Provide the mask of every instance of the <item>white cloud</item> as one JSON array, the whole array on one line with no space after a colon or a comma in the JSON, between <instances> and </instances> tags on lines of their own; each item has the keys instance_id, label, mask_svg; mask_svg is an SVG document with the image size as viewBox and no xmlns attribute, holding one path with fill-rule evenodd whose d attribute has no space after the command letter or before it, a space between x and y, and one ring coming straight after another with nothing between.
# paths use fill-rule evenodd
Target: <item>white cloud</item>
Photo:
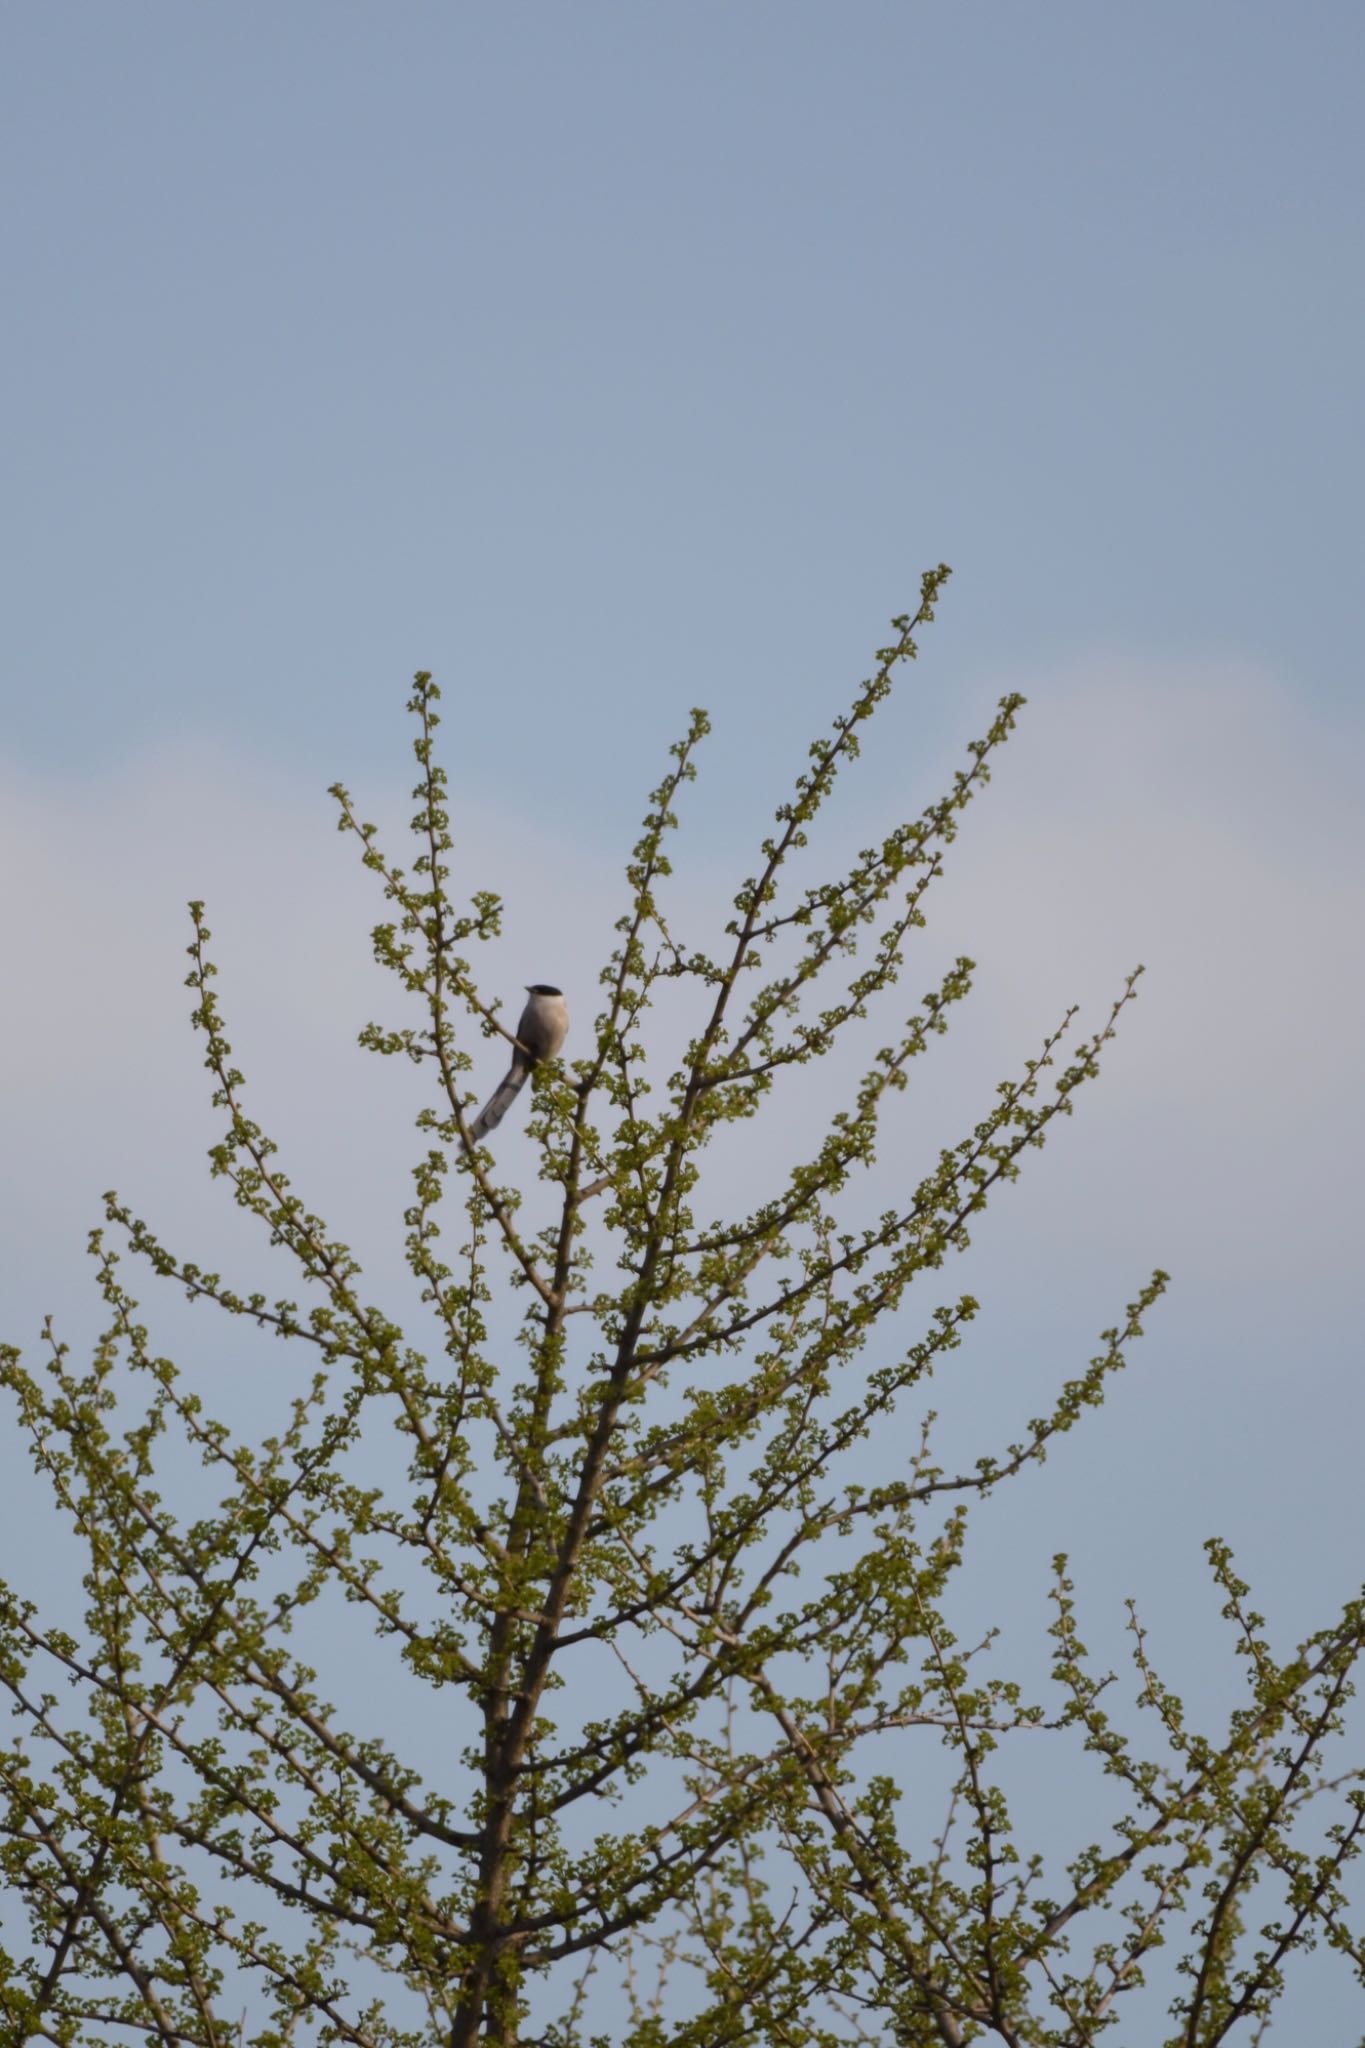
<instances>
[{"instance_id":1,"label":"white cloud","mask_svg":"<svg viewBox=\"0 0 1365 2048\"><path fill-rule=\"evenodd\" d=\"M0 767L0 862L11 879L2 938L14 970L4 1028L7 1087L0 1118L5 1174L4 1287L9 1330L17 1308L25 1334L82 1279L78 1254L105 1187L115 1184L152 1219L159 1199L185 1231L234 1232L223 1190L210 1190L201 1153L217 1130L200 1040L189 1031L187 899L206 900L221 1003L252 1111L278 1137L301 1191L341 1226L390 1217L406 1196L406 1170L417 1147L407 1109L418 1106L407 1062L375 1060L356 1051L356 1032L369 1017L404 1022L400 991L370 960L369 927L392 915L353 838L339 839L329 798L244 755L180 746L145 755L103 779L71 783ZM562 970L562 933L588 928L599 946L611 929L610 879L591 855L538 845L534 825L460 800L455 825L466 887L497 884L509 899L508 936L486 949L487 987L515 1008L521 984ZM409 867L407 789L357 790L365 816L378 818L393 856ZM491 1079L498 1057L489 1046L482 1059Z\"/></svg>"},{"instance_id":2,"label":"white cloud","mask_svg":"<svg viewBox=\"0 0 1365 2048\"><path fill-rule=\"evenodd\" d=\"M1032 700L998 781L965 836L939 912L985 966L983 991L1000 1018L1037 1017L1074 992L1092 1009L1140 959L1148 970L1103 1091L1128 1122L1126 1155L1108 1162L1119 1222L1130 1225L1135 1204L1163 1214L1176 1260L1186 1230L1227 1264L1291 1256L1305 1270L1339 1274L1360 1222L1350 1163L1365 1129L1357 1050L1365 1038L1365 818L1359 800L1360 733L1331 731L1261 672L1228 664L1149 665L1107 659L1024 688Z\"/></svg>"},{"instance_id":3,"label":"white cloud","mask_svg":"<svg viewBox=\"0 0 1365 2048\"><path fill-rule=\"evenodd\" d=\"M946 1138L1074 996L1090 1018L1140 957L1149 971L1107 1077L1028 1200L1010 1203L1010 1229L1035 1237L1155 1241L1176 1267L1190 1244L1221 1273L1248 1257L1329 1279L1340 1267L1355 1202L1349 1176L1363 1117L1355 1063L1365 1029L1365 974L1359 946L1365 825L1351 788L1354 757L1267 676L1235 665L1142 663L1109 658L1023 683L1031 701L990 790L969 814L905 985L917 991L942 956L966 949L980 962L978 992L949 1045L922 1062L907 1109L908 1130ZM192 1201L204 1178L195 1154L212 1129L183 980L187 896L207 897L231 1035L262 1109L336 1186L364 1133L367 1174L404 1172L411 1141L403 1127L380 1163L393 1090L408 1078L354 1053L355 1030L372 1013L396 1020L402 1006L368 960L367 929L384 907L320 794L247 757L176 747L144 756L102 781L77 784L0 770L0 858L12 880L5 913L7 957L16 965L6 1019L5 1143L11 1290L64 1267L103 1186L117 1180ZM620 897L619 866L578 847L542 844L534 824L455 790L458 877L469 887L498 885L508 901L508 936L483 956L488 988L562 977L586 1021ZM722 900L717 870L685 816L676 888L685 909ZM406 791L356 792L405 860ZM825 1084L803 1076L804 1100L820 1102Z\"/></svg>"}]
</instances>

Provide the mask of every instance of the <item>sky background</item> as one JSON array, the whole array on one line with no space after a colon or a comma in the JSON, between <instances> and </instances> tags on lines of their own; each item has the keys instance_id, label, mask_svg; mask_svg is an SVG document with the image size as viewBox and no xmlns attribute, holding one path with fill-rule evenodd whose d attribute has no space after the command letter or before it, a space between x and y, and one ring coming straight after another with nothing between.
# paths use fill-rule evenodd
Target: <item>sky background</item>
<instances>
[{"instance_id":1,"label":"sky background","mask_svg":"<svg viewBox=\"0 0 1365 2048\"><path fill-rule=\"evenodd\" d=\"M1365 16L1355 4L781 5L68 5L7 9L0 44L4 253L0 817L5 961L0 1334L27 1343L50 1308L79 1336L95 1319L80 1247L112 1182L152 1221L172 1216L204 1259L239 1228L200 1164L213 1131L182 989L185 898L208 897L234 1039L268 1121L386 1272L409 1149L406 1086L355 1051L355 1032L378 1005L366 934L378 908L323 794L336 776L395 831L406 814L405 685L419 665L441 680L463 881L502 888L510 909L489 988L552 979L587 1020L634 823L693 702L716 716L680 855L677 912L702 930L802 761L934 561L956 570L937 623L831 821L832 844L855 846L933 798L1006 689L1031 700L990 793L972 812L905 987L915 995L958 950L982 963L974 1008L904 1107L905 1172L967 1123L1072 999L1090 1020L1138 960L1149 970L1105 1081L988 1224L962 1278L987 1304L944 1421L978 1452L1012 1436L1159 1263L1174 1275L1128 1382L1046 1468L981 1519L980 1607L1036 1637L1052 1550L1070 1548L1097 1642L1121 1653L1123 1597L1138 1596L1187 1699L1224 1699L1198 1545L1215 1530L1230 1539L1284 1644L1357 1591L1365 1564L1359 1275L1365 719L1358 680ZM1292 1980L1292 2022L1333 2040L1358 2023L1358 1991L1329 1963ZM0 1510L7 1544L32 1527L20 1469Z\"/></svg>"}]
</instances>

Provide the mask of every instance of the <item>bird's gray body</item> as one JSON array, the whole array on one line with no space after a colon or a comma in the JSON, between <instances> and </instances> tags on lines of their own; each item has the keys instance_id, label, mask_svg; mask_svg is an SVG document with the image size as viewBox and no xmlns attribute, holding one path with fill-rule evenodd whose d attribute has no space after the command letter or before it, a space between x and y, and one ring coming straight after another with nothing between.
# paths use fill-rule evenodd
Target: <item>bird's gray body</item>
<instances>
[{"instance_id":1,"label":"bird's gray body","mask_svg":"<svg viewBox=\"0 0 1365 2048\"><path fill-rule=\"evenodd\" d=\"M521 1089L534 1066L557 1055L567 1034L569 1018L562 992L550 984L528 985L528 1000L517 1027L518 1045L507 1073L492 1096L470 1126L470 1135L477 1142L498 1125Z\"/></svg>"}]
</instances>

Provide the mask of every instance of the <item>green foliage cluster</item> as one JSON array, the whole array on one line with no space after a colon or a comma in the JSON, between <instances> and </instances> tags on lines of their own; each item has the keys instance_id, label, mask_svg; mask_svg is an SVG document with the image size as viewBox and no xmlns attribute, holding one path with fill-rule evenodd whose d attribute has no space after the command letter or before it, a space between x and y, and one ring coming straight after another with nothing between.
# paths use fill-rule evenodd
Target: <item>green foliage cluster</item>
<instances>
[{"instance_id":1,"label":"green foliage cluster","mask_svg":"<svg viewBox=\"0 0 1365 2048\"><path fill-rule=\"evenodd\" d=\"M1310 1850L1298 1845L1365 1636L1360 1602L1279 1662L1222 1546L1209 1553L1248 1684L1226 1728L1200 1735L1155 1671L1134 1615L1133 1664L1155 1738L1139 1755L1080 1641L1065 1558L1056 1560L1053 1701L1032 1703L948 1622L970 1501L995 1492L1101 1401L1166 1279L1154 1273L1045 1415L963 1471L935 1464L923 1395L977 1310L967 1294L905 1328L907 1290L967 1245L971 1224L1095 1077L1137 976L1090 1037L1069 1013L979 1118L873 1221L851 1221L852 1183L874 1163L886 1109L972 984L960 958L849 1084L844 1104L760 1202L736 1205L707 1153L719 1133L757 1119L787 1070L826 1059L894 983L946 848L1012 729L1022 700L1007 697L945 796L825 880L793 890L787 871L932 614L948 572L938 568L783 803L714 951L685 945L664 911L670 840L708 720L697 711L652 801L627 872L630 892L584 1051L533 1077L540 1190L511 1187L469 1134L471 1049L509 1033L469 957L501 924L497 897L451 898L446 778L435 753L438 689L416 677L416 860L400 871L339 785L339 816L389 905L373 941L410 1010L361 1042L431 1078L403 1243L433 1346L367 1298L357 1258L295 1191L246 1100L217 998L203 906L194 904L190 984L223 1129L211 1167L302 1279L304 1302L244 1291L186 1258L112 1193L93 1245L108 1327L85 1363L53 1334L40 1364L5 1350L0 1371L53 1502L85 1547L84 1622L64 1632L9 1586L0 1589L0 1683L14 1714L0 1757L7 1946L0 1958L4 2042L359 2045L845 2048L855 2042L1084 2048L1113 2027L1163 1942L1180 1945L1169 2043L1201 2048L1265 2023L1291 1952L1322 1938L1365 1967L1342 1884L1365 1824L1358 1778L1336 1778L1337 1816ZM303 1370L285 1428L253 1443L209 1415L200 1378L158 1354L122 1276L129 1256L189 1295L276 1334ZM1122 1795L1120 1818L1058 1871L1015 1842L1007 1791L1012 1748L1067 1743ZM332 1700L304 1651L310 1609L366 1680L360 1725ZM392 1736L382 1703L406 1684L432 1705L441 1736L433 1766ZM888 1759L909 1741L948 1759L945 1808L931 1819ZM697 1021L675 1072L650 1066L649 1014L659 997ZM203 1463L198 1517L172 1512L165 1476L189 1452ZM893 1424L908 1451L888 1477L861 1448Z\"/></svg>"}]
</instances>

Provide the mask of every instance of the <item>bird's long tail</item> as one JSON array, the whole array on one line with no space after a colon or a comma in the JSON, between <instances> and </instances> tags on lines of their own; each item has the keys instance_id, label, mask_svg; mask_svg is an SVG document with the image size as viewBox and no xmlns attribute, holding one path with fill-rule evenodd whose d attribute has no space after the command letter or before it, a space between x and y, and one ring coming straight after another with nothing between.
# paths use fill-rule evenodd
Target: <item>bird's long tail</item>
<instances>
[{"instance_id":1,"label":"bird's long tail","mask_svg":"<svg viewBox=\"0 0 1365 2048\"><path fill-rule=\"evenodd\" d=\"M470 1137L477 1142L498 1126L527 1079L530 1069L521 1059L514 1059L512 1065L494 1093L470 1126Z\"/></svg>"}]
</instances>

